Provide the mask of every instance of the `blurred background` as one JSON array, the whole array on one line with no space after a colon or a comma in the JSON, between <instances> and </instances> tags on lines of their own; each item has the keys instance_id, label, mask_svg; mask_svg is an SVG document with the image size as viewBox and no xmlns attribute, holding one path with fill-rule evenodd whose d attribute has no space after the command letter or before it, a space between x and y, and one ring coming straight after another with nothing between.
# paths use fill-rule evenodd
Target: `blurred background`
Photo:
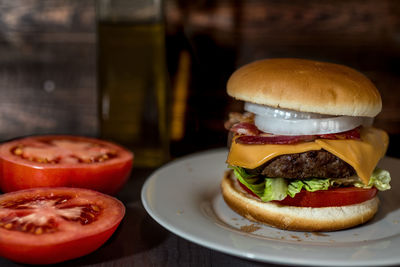
<instances>
[{"instance_id":1,"label":"blurred background","mask_svg":"<svg viewBox=\"0 0 400 267\"><path fill-rule=\"evenodd\" d=\"M375 121L375 125L386 130L391 138L388 155L400 157L400 64L400 2L393 0L306 1L216 0L165 0L160 4L161 15L154 20L143 19L133 22L126 19L116 20L111 16L99 16L101 9L106 10L111 1L79 0L0 0L0 141L35 134L59 133L100 137L122 143L133 150L149 138L154 138L156 146L163 149L155 165L192 152L225 146L227 133L222 125L229 112L241 110L242 104L229 98L225 87L230 74L239 67L256 59L280 57L298 57L344 64L357 69L369 77L380 90L383 100L383 109ZM136 86L138 81L129 81L131 75L151 68L157 82L155 91L144 91L146 96L124 92L114 93L123 86L120 81L133 82ZM124 118L112 109L119 106L119 112L127 112L135 126L129 129L107 122L112 116ZM127 64L113 72L107 69L119 59ZM136 135L136 143L129 143L129 135ZM149 23L158 27L141 27ZM142 15L146 11L135 9ZM152 130L137 132L141 128Z\"/></svg>"}]
</instances>

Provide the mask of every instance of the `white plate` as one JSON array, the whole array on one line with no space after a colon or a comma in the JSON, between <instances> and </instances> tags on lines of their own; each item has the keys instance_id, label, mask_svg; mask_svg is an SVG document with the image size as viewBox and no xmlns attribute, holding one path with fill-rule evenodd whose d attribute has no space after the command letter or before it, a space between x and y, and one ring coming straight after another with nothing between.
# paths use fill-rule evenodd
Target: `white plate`
<instances>
[{"instance_id":1,"label":"white plate","mask_svg":"<svg viewBox=\"0 0 400 267\"><path fill-rule=\"evenodd\" d=\"M392 176L392 190L380 193L381 204L380 209L372 221L364 225L351 229L341 231L322 233L297 232L280 230L264 225L255 223L241 217L228 208L224 202L220 193L219 184L226 167L227 150L219 149L191 155L172 162L155 171L147 180L142 189L142 201L146 210L157 222L170 231L188 240L206 247L237 256L253 260L293 265L298 264L304 265L343 266L371 266L400 264L400 196L399 192L400 180L400 159L384 158L379 166L390 171Z\"/></svg>"}]
</instances>

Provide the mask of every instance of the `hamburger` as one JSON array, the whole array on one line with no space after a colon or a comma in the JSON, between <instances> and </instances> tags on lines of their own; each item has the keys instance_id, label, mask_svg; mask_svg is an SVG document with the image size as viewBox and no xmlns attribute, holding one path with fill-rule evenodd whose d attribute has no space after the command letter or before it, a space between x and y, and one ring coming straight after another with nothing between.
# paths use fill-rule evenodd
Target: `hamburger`
<instances>
[{"instance_id":1,"label":"hamburger","mask_svg":"<svg viewBox=\"0 0 400 267\"><path fill-rule=\"evenodd\" d=\"M221 183L222 195L228 206L236 212L248 219L282 229L302 231L331 231L343 229L365 223L372 218L379 208L378 192L390 189L390 176L388 172L375 167L385 154L389 142L387 133L372 126L373 118L381 111L382 103L378 90L368 78L356 70L342 65L301 59L267 59L253 62L242 67L233 73L227 84L227 92L231 97L244 102L244 113L229 113L229 120L224 124L230 134L229 143L230 149L227 159L229 169L225 174Z\"/></svg>"}]
</instances>

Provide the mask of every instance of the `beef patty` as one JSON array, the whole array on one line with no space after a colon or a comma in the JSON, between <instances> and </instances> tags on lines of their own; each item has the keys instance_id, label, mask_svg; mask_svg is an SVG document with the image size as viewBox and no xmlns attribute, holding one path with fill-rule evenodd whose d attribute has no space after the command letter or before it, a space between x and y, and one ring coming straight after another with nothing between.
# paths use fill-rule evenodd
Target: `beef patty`
<instances>
[{"instance_id":1,"label":"beef patty","mask_svg":"<svg viewBox=\"0 0 400 267\"><path fill-rule=\"evenodd\" d=\"M348 164L334 155L324 150L314 150L301 153L282 155L275 158L269 161L260 167L262 170L262 174L268 177L276 177L294 179L310 178L314 177L321 178L340 178L352 176L355 174L355 170Z\"/></svg>"}]
</instances>

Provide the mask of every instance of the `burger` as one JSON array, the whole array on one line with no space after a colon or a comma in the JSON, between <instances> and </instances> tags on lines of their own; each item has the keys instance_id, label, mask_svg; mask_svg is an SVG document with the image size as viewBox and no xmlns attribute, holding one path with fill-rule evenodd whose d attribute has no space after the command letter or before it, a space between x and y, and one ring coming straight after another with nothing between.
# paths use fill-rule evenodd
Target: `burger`
<instances>
[{"instance_id":1,"label":"burger","mask_svg":"<svg viewBox=\"0 0 400 267\"><path fill-rule=\"evenodd\" d=\"M267 59L253 62L242 67L233 73L227 84L227 92L231 97L244 102L244 113L229 113L229 120L224 124L230 133L229 143L230 149L227 159L229 170L225 173L221 185L223 198L231 209L250 220L267 224L276 228L301 231L331 231L348 228L365 223L372 218L379 208L378 192L390 189L390 175L387 171L376 167L379 161L385 154L388 144L388 137L387 133L372 126L373 118L381 111L382 103L378 90L368 78L356 70L342 65L301 59Z\"/></svg>"}]
</instances>

